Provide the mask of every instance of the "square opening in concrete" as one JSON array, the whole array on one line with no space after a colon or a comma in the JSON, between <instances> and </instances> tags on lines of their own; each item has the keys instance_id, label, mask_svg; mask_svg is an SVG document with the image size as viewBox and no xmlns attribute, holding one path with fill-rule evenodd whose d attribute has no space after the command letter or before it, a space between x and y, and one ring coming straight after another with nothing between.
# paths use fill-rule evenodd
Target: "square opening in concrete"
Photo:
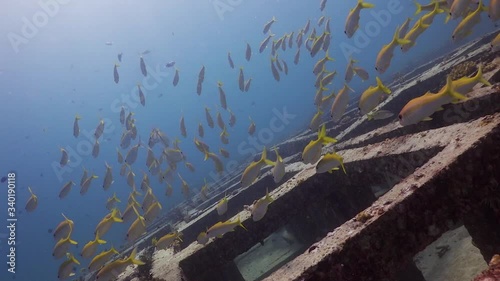
<instances>
[{"instance_id":1,"label":"square opening in concrete","mask_svg":"<svg viewBox=\"0 0 500 281\"><path fill-rule=\"evenodd\" d=\"M300 242L296 236L285 226L284 226L264 239L262 242L257 244L244 253L235 258L234 261L237 267L245 281L257 281L263 279L277 268L278 268L301 253L306 249L307 245Z\"/></svg>"},{"instance_id":2,"label":"square opening in concrete","mask_svg":"<svg viewBox=\"0 0 500 281\"><path fill-rule=\"evenodd\" d=\"M462 280L472 280L476 276L488 266L478 248L473 244L471 236L463 225L445 233L422 251L415 255L414 262L426 280L431 281Z\"/></svg>"}]
</instances>

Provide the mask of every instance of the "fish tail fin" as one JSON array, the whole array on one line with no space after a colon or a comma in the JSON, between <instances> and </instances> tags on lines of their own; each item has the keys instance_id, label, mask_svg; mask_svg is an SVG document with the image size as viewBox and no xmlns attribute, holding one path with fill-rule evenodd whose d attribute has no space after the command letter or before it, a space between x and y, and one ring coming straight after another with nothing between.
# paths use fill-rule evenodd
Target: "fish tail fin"
<instances>
[{"instance_id":1,"label":"fish tail fin","mask_svg":"<svg viewBox=\"0 0 500 281\"><path fill-rule=\"evenodd\" d=\"M406 39L402 38L399 37L400 30L400 26L399 25L396 29L396 30L393 37L393 41L398 45L403 45L411 43L411 41Z\"/></svg>"},{"instance_id":2,"label":"fish tail fin","mask_svg":"<svg viewBox=\"0 0 500 281\"><path fill-rule=\"evenodd\" d=\"M346 171L343 161L343 159L344 158L340 157L340 164L345 175L346 173L347 175Z\"/></svg>"},{"instance_id":3,"label":"fish tail fin","mask_svg":"<svg viewBox=\"0 0 500 281\"><path fill-rule=\"evenodd\" d=\"M478 8L482 11L486 11L487 12L489 10L488 7L487 7L483 5L483 1L481 0L480 0L476 3L478 4Z\"/></svg>"},{"instance_id":4,"label":"fish tail fin","mask_svg":"<svg viewBox=\"0 0 500 281\"><path fill-rule=\"evenodd\" d=\"M136 259L135 258L136 254L137 256L137 248L134 248L132 252L127 260L133 263L133 264L140 265L144 265L145 263L140 260Z\"/></svg>"},{"instance_id":5,"label":"fish tail fin","mask_svg":"<svg viewBox=\"0 0 500 281\"><path fill-rule=\"evenodd\" d=\"M101 238L98 230L96 233L95 240L96 240L98 244L103 244L108 243L104 240L100 239Z\"/></svg>"},{"instance_id":6,"label":"fish tail fin","mask_svg":"<svg viewBox=\"0 0 500 281\"><path fill-rule=\"evenodd\" d=\"M383 84L379 77L376 77L377 84L380 89L387 94L391 94L391 90L384 85Z\"/></svg>"},{"instance_id":7,"label":"fish tail fin","mask_svg":"<svg viewBox=\"0 0 500 281\"><path fill-rule=\"evenodd\" d=\"M67 221L71 221L63 214L65 213L61 213L61 214L65 219Z\"/></svg>"},{"instance_id":8,"label":"fish tail fin","mask_svg":"<svg viewBox=\"0 0 500 281\"><path fill-rule=\"evenodd\" d=\"M414 1L414 5L415 4L417 8L415 14L416 15L422 12L422 8L421 4L416 1Z\"/></svg>"},{"instance_id":9,"label":"fish tail fin","mask_svg":"<svg viewBox=\"0 0 500 281\"><path fill-rule=\"evenodd\" d=\"M260 160L264 162L267 160L267 150L265 146L264 147L261 155L261 159Z\"/></svg>"},{"instance_id":10,"label":"fish tail fin","mask_svg":"<svg viewBox=\"0 0 500 281\"><path fill-rule=\"evenodd\" d=\"M158 242L155 236L154 238L153 236L152 241L152 245L155 246L156 246Z\"/></svg>"},{"instance_id":11,"label":"fish tail fin","mask_svg":"<svg viewBox=\"0 0 500 281\"><path fill-rule=\"evenodd\" d=\"M78 243L78 242L71 239L68 240L70 244L77 245Z\"/></svg>"},{"instance_id":12,"label":"fish tail fin","mask_svg":"<svg viewBox=\"0 0 500 281\"><path fill-rule=\"evenodd\" d=\"M333 138L326 136L326 128L325 124L323 124L320 130L318 137L323 144L334 143L335 143L338 141L334 138Z\"/></svg>"},{"instance_id":13,"label":"fish tail fin","mask_svg":"<svg viewBox=\"0 0 500 281\"><path fill-rule=\"evenodd\" d=\"M436 1L434 2L435 4L433 13L434 12L437 14L443 13L444 11L444 10L439 8L439 1Z\"/></svg>"},{"instance_id":14,"label":"fish tail fin","mask_svg":"<svg viewBox=\"0 0 500 281\"><path fill-rule=\"evenodd\" d=\"M325 124L323 124L318 133L318 139L320 139L326 136L326 128Z\"/></svg>"},{"instance_id":15,"label":"fish tail fin","mask_svg":"<svg viewBox=\"0 0 500 281\"><path fill-rule=\"evenodd\" d=\"M276 162L270 161L272 160L265 159L265 161L264 161L267 165L274 166L276 165Z\"/></svg>"},{"instance_id":16,"label":"fish tail fin","mask_svg":"<svg viewBox=\"0 0 500 281\"><path fill-rule=\"evenodd\" d=\"M326 136L322 139L322 143L324 144L331 143L336 143L338 140L334 138L330 137L326 137Z\"/></svg>"},{"instance_id":17,"label":"fish tail fin","mask_svg":"<svg viewBox=\"0 0 500 281\"><path fill-rule=\"evenodd\" d=\"M368 121L373 120L373 115L369 114L367 114L367 120L370 120Z\"/></svg>"},{"instance_id":18,"label":"fish tail fin","mask_svg":"<svg viewBox=\"0 0 500 281\"><path fill-rule=\"evenodd\" d=\"M399 45L403 45L410 44L412 41L411 40L398 38L396 41L397 44Z\"/></svg>"},{"instance_id":19,"label":"fish tail fin","mask_svg":"<svg viewBox=\"0 0 500 281\"><path fill-rule=\"evenodd\" d=\"M462 100L467 100L468 98L452 89L452 81L451 76L448 76L447 79L447 83L445 87L445 93L449 95L454 99L459 101Z\"/></svg>"},{"instance_id":20,"label":"fish tail fin","mask_svg":"<svg viewBox=\"0 0 500 281\"><path fill-rule=\"evenodd\" d=\"M358 0L358 2L361 6L361 8L371 8L375 7L375 5L370 3L364 2L362 1L364 0Z\"/></svg>"},{"instance_id":21,"label":"fish tail fin","mask_svg":"<svg viewBox=\"0 0 500 281\"><path fill-rule=\"evenodd\" d=\"M205 149L203 149L204 157L204 161L205 161L209 158L209 154L207 150Z\"/></svg>"},{"instance_id":22,"label":"fish tail fin","mask_svg":"<svg viewBox=\"0 0 500 281\"><path fill-rule=\"evenodd\" d=\"M118 210L116 209L115 208L116 212L115 210L112 216L113 221L116 222L123 222L123 220L116 214L118 214Z\"/></svg>"},{"instance_id":23,"label":"fish tail fin","mask_svg":"<svg viewBox=\"0 0 500 281\"><path fill-rule=\"evenodd\" d=\"M267 187L266 190L266 195L265 200L269 202L270 203L274 201L274 199L270 196Z\"/></svg>"},{"instance_id":24,"label":"fish tail fin","mask_svg":"<svg viewBox=\"0 0 500 281\"><path fill-rule=\"evenodd\" d=\"M479 65L478 70L478 71L475 77L477 80L478 81L483 84L487 86L491 86L491 83L484 78L482 69L482 65Z\"/></svg>"},{"instance_id":25,"label":"fish tail fin","mask_svg":"<svg viewBox=\"0 0 500 281\"><path fill-rule=\"evenodd\" d=\"M238 225L247 231L249 230L242 224L242 223L239 217L238 217L237 221Z\"/></svg>"},{"instance_id":26,"label":"fish tail fin","mask_svg":"<svg viewBox=\"0 0 500 281\"><path fill-rule=\"evenodd\" d=\"M451 17L451 14L448 13L446 16L445 20L445 24L447 24L449 21Z\"/></svg>"},{"instance_id":27,"label":"fish tail fin","mask_svg":"<svg viewBox=\"0 0 500 281\"><path fill-rule=\"evenodd\" d=\"M77 264L80 265L80 263L71 253L67 253L67 255L68 259Z\"/></svg>"}]
</instances>

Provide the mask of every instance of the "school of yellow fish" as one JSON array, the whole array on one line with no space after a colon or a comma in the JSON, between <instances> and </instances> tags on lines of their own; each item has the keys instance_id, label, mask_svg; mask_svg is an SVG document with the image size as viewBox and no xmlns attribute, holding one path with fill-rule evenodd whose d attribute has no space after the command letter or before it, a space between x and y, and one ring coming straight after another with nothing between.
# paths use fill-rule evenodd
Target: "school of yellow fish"
<instances>
[{"instance_id":1,"label":"school of yellow fish","mask_svg":"<svg viewBox=\"0 0 500 281\"><path fill-rule=\"evenodd\" d=\"M193 173L195 168L180 148L178 138L173 141L158 128L152 128L147 145L142 143L140 137L135 145L130 144L137 138L137 128L133 112L121 106L120 119L123 129L119 145L116 149L120 172L130 187L130 193L125 207L120 211L115 204L122 202L114 193L104 205L109 211L95 227L93 240L86 243L80 253L81 259L89 260L87 270L97 272L98 280L113 280L130 265L144 263L136 259L136 249L126 258L108 262L117 252L114 248L96 253L99 245L108 244L103 238L115 223L131 223L125 236L127 241L134 241L146 233L147 227L161 214L162 206L150 183L150 177L157 176L160 183L166 183L165 196L172 196L174 190L170 182L177 176L181 183L180 192L188 199L192 194L191 187L177 171L177 165L182 162ZM328 53L331 40L330 18L324 15L319 18L317 25L324 30L319 34L308 19L303 28L278 37L270 29L279 21L274 17L264 25L263 32L266 36L259 45L259 53L269 50L271 54L270 64L271 74L279 82L283 73L287 75L289 70L286 62L279 58L279 52L297 46L293 62L296 66L300 59L301 45L305 46L312 58L322 51L324 55L314 64L313 73L316 77L314 103L318 110L310 123L309 129L318 132L317 138L307 143L302 153L302 162L315 165L317 173L331 172L340 168L346 173L343 157L335 152L322 155L323 145L338 142L334 138L327 136L325 125L321 125L324 110L330 107L330 117L337 123L343 117L353 91L348 85L356 74L364 81L370 79L367 70L355 65L358 61L350 57L347 64L342 88L336 93L322 95L336 78L337 70L327 70L327 65L336 61ZM445 21L460 19L451 37L458 40L468 36L479 21L481 13L486 12L492 21L500 20L500 0L491 0L488 7L483 6L483 0L437 0L425 5L417 4L416 16L423 11L428 12L417 19L407 19L396 28L392 40L381 48L374 63L376 71L383 75L390 66L397 46L404 54L415 46L417 40L433 23L435 15L446 14ZM482 70L480 65L477 74L472 77L464 77L454 81L448 77L445 86L437 93L428 92L408 102L401 110L398 116L401 125L406 126L429 120L434 112L441 110L444 105L467 99L467 95L477 83L491 85L482 75ZM58 278L62 280L75 275L73 267L81 264L69 250L78 243L70 238L76 227L74 222L63 214L63 219L55 229L53 233L55 243L52 254L55 259L66 258L58 270ZM382 83L380 78L376 77L376 85L370 86L360 95L358 107L361 115L366 115L369 121L392 117L394 113L375 109L392 91ZM250 187L259 176L262 168L268 165L272 166L271 172L275 182L279 183L285 175L285 164L277 149L274 149L276 161L269 161L265 147L259 160L249 164L243 172L241 179L241 188ZM229 151L220 147L218 153L211 151L209 146L201 140L205 134L204 125L200 122L197 126L197 136L193 136L193 142L205 161L211 159L218 174L225 170L220 156L230 158ZM218 238L240 226L245 229L239 218L235 220L220 221L198 235L197 243L205 245L211 238ZM346 17L344 33L350 39L359 28L363 9L371 9L375 5L359 0ZM247 207L254 221L259 221L264 217L273 199L267 191L265 196ZM158 250L168 248L181 239L182 233L175 231L159 238L153 238L152 244ZM140 181L140 192L136 187L136 175L133 166L141 150L146 150L146 166L149 172L144 172ZM220 105L230 116L227 124L231 127L236 126L236 116L228 107L222 81L217 81ZM89 191L91 184L99 178L84 168L80 183L80 194L84 196ZM105 122L101 118L94 131L95 142L92 151L92 157L98 158L100 150L100 140L105 128ZM102 188L107 192L113 185L113 168L105 161L103 169ZM215 118L220 131L221 144L227 145L230 137L224 120L219 110ZM241 66L238 70L238 85L241 92L249 92L252 78L245 78L244 70ZM229 199L225 195L214 208L218 215L224 215L228 209ZM196 93L201 96L207 67L203 65L198 74ZM25 208L29 213L38 207L38 198L29 187L30 196ZM59 196L63 200L70 192L76 181L70 180L62 186ZM205 106L205 115L208 128L214 129L215 123L209 108ZM76 115L73 122L73 136L78 139L80 132L79 121L83 117ZM189 129L181 115L179 126L181 136L187 138ZM136 85L141 106L146 106L146 99L141 84ZM205 201L210 197L206 180L198 195ZM69 161L68 151L60 147L61 154L60 165L65 166ZM143 54L138 58L142 75L148 75ZM251 43L246 43L245 60L250 61L253 53ZM120 64L116 63L113 70L114 82L118 84L120 80L119 70ZM248 135L253 135L257 129L254 121L249 117ZM171 84L177 86L181 77L177 67ZM492 48L500 48L500 33L491 43ZM229 51L227 57L230 69L236 66ZM156 156L153 149L157 143L161 146L161 154ZM321 0L319 10L324 11L327 0ZM122 53L117 56L120 62Z\"/></svg>"}]
</instances>

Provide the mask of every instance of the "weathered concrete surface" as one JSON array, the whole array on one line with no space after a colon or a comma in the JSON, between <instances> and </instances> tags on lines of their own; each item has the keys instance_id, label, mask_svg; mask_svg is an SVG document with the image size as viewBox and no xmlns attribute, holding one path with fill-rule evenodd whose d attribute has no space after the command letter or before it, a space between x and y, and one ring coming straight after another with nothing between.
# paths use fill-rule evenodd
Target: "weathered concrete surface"
<instances>
[{"instance_id":1,"label":"weathered concrete surface","mask_svg":"<svg viewBox=\"0 0 500 281\"><path fill-rule=\"evenodd\" d=\"M195 278L191 273L196 273L198 280L207 280L199 276L206 270L217 271L225 264L263 239L293 218L307 211L311 207L309 202L315 202L313 210L322 209L321 201L325 198L332 199L336 202L345 202L348 197L352 206L345 211L345 207L335 209L337 214L345 214L340 218L331 217L333 227L338 226L362 210L358 207L370 205L374 200L373 196L364 196L368 202L356 205L351 198L360 197L359 192L364 189L355 187L364 186L368 183L391 185L406 177L412 173L440 150L464 135L477 124L470 124L466 126L459 124L448 127L397 138L359 148L338 152L346 159L347 176L341 173L317 175L311 166L298 174L271 194L276 199L270 206L269 212L262 221L255 223L249 219L248 211L240 213L240 217L249 231L238 230L208 244L202 249L193 253L186 259L181 262L181 266L184 270L188 278ZM427 141L421 141L428 134L434 136ZM459 131L463 135L457 135ZM327 179L332 177L334 181Z\"/></svg>"},{"instance_id":2,"label":"weathered concrete surface","mask_svg":"<svg viewBox=\"0 0 500 281\"><path fill-rule=\"evenodd\" d=\"M394 277L398 269L405 265L415 254L423 249L463 217L464 213L470 212L472 207L466 202L476 202L489 189L498 189L498 185L494 186L491 182L500 180L500 146L496 145L500 142L500 114L481 118L466 124L459 124L427 132L429 133L427 145L445 145L445 148L411 175L405 178L356 218L350 220L334 230L304 253L275 272L264 280L386 280ZM398 146L411 146L423 143L420 133L414 135L401 137Z\"/></svg>"}]
</instances>

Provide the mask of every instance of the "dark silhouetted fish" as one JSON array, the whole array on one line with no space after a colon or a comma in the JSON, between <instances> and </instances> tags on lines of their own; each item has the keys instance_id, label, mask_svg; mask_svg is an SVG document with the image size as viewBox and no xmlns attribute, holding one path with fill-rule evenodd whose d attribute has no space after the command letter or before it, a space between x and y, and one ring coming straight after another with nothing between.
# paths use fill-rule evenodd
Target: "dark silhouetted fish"
<instances>
[{"instance_id":1,"label":"dark silhouetted fish","mask_svg":"<svg viewBox=\"0 0 500 281\"><path fill-rule=\"evenodd\" d=\"M124 54L120 53L119 52L118 57L119 62L123 61L122 60L122 55Z\"/></svg>"},{"instance_id":2,"label":"dark silhouetted fish","mask_svg":"<svg viewBox=\"0 0 500 281\"><path fill-rule=\"evenodd\" d=\"M167 63L166 66L167 67L173 67L175 65L175 61L171 61Z\"/></svg>"},{"instance_id":3,"label":"dark silhouetted fish","mask_svg":"<svg viewBox=\"0 0 500 281\"><path fill-rule=\"evenodd\" d=\"M113 71L114 78L114 82L117 83L119 82L119 74L117 69L119 65L117 64L115 64L114 67L114 73Z\"/></svg>"},{"instance_id":4,"label":"dark silhouetted fish","mask_svg":"<svg viewBox=\"0 0 500 281\"><path fill-rule=\"evenodd\" d=\"M144 76L146 77L147 75L147 71L145 63L143 58L141 55L140 60L140 68L143 75Z\"/></svg>"}]
</instances>

